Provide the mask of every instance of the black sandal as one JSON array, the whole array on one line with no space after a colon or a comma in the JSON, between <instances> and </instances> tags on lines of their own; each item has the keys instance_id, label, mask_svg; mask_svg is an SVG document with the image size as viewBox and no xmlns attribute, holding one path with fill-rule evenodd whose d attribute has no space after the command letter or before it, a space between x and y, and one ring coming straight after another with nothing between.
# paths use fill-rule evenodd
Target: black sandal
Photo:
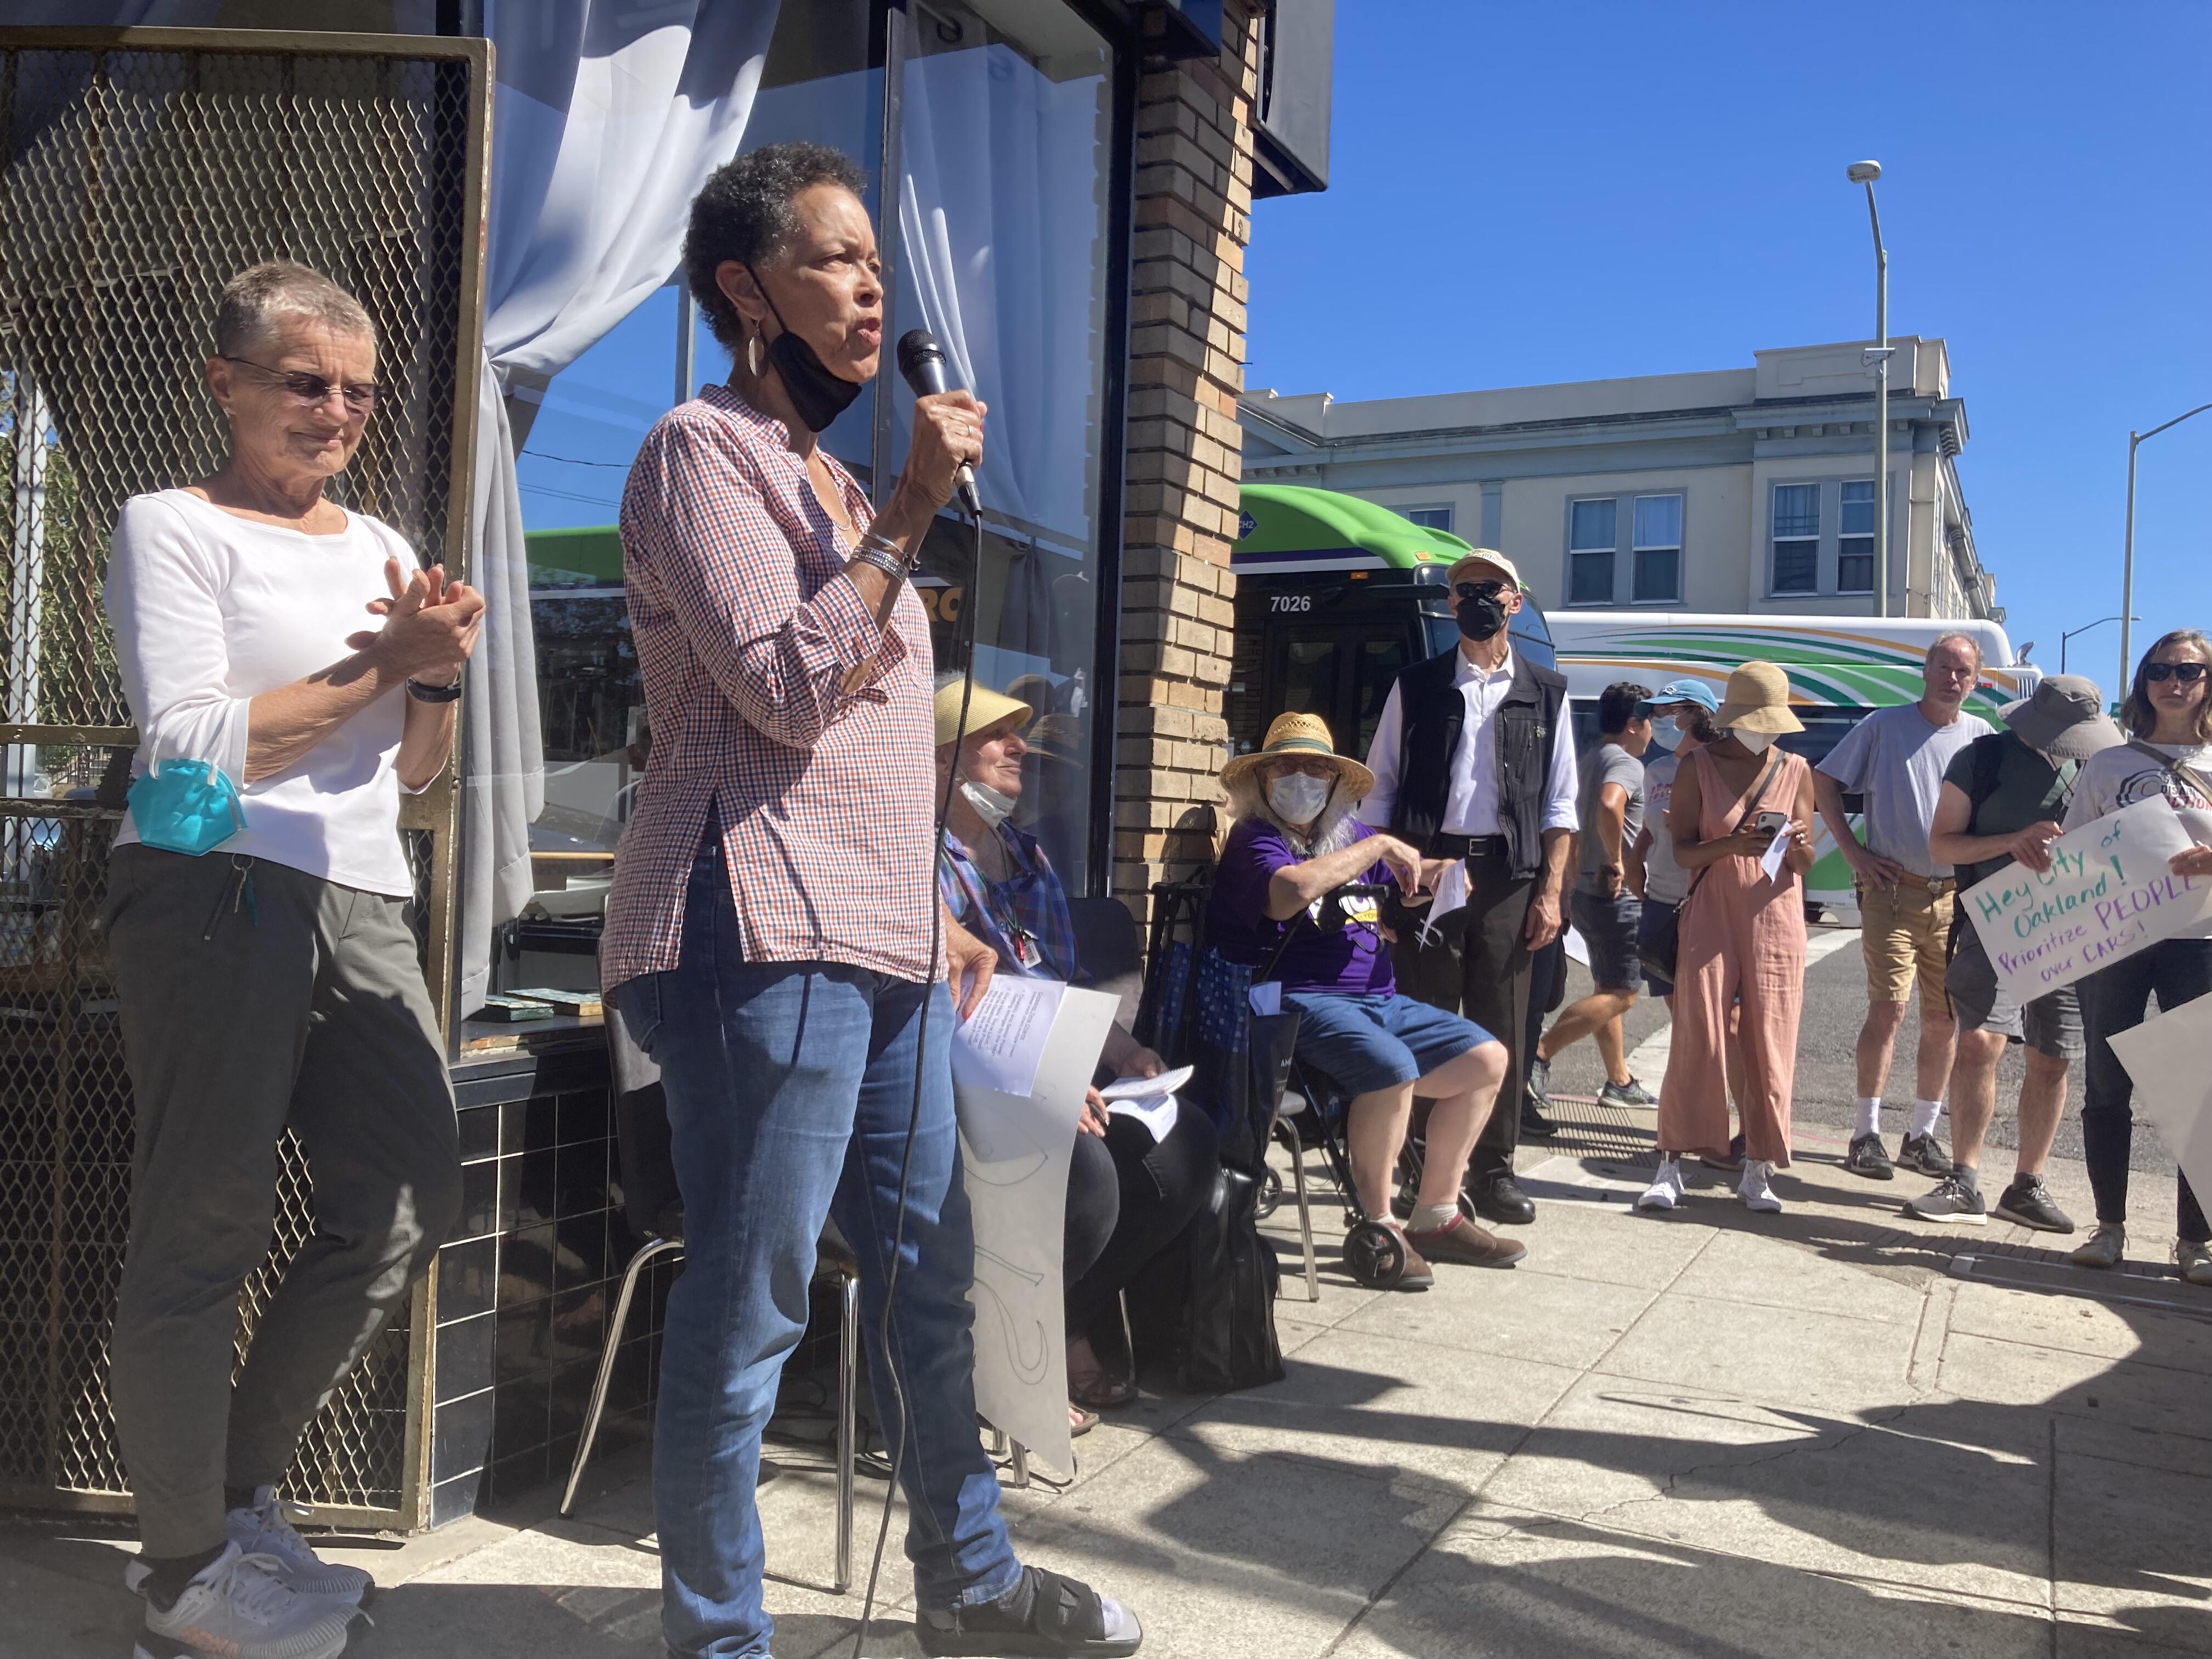
<instances>
[{"instance_id":1,"label":"black sandal","mask_svg":"<svg viewBox=\"0 0 2212 1659\"><path fill-rule=\"evenodd\" d=\"M1078 1581L1039 1567L1027 1566L1018 1589L998 1601L918 1617L915 1628L922 1651L936 1659L1054 1659L1079 1655L1112 1659L1136 1653L1143 1634L1133 1613Z\"/></svg>"}]
</instances>

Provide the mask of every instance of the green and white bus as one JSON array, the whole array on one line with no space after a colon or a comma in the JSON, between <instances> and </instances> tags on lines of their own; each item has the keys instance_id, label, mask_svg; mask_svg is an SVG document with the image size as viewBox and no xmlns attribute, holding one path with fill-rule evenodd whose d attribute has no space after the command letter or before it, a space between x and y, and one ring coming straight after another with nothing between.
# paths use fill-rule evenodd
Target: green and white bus
<instances>
[{"instance_id":1,"label":"green and white bus","mask_svg":"<svg viewBox=\"0 0 2212 1659\"><path fill-rule=\"evenodd\" d=\"M1984 671L1966 708L1993 723L2002 706L2032 691L2042 671L2016 659L2003 629L1991 621L1584 611L1550 612L1549 628L1577 713L1577 735L1584 746L1595 738L1595 702L1606 685L1625 680L1656 688L1671 680L1695 677L1721 695L1731 669L1754 658L1773 662L1790 675L1794 711L1807 728L1782 744L1817 764L1857 722L1875 708L1917 701L1923 690L1920 672L1928 647L1939 635L1964 633L1981 646ZM1854 905L1850 871L1822 827L1808 886L1809 902L1844 910Z\"/></svg>"}]
</instances>

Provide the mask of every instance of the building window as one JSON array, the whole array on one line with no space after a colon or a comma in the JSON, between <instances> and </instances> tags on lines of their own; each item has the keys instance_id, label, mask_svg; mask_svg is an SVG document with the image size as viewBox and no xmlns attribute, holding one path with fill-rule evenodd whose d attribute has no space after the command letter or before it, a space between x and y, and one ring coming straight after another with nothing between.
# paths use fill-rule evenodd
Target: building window
<instances>
[{"instance_id":1,"label":"building window","mask_svg":"<svg viewBox=\"0 0 2212 1659\"><path fill-rule=\"evenodd\" d=\"M1875 586L1875 483L1874 480L1844 481L1841 489L1837 592L1845 593L1869 593Z\"/></svg>"},{"instance_id":2,"label":"building window","mask_svg":"<svg viewBox=\"0 0 2212 1659\"><path fill-rule=\"evenodd\" d=\"M1573 501L1571 505L1568 570L1568 603L1571 605L1607 605L1613 601L1618 502L1612 499Z\"/></svg>"},{"instance_id":3,"label":"building window","mask_svg":"<svg viewBox=\"0 0 2212 1659\"><path fill-rule=\"evenodd\" d=\"M1818 589L1820 535L1820 486L1816 483L1775 485L1772 508L1772 592L1777 594L1816 592Z\"/></svg>"},{"instance_id":4,"label":"building window","mask_svg":"<svg viewBox=\"0 0 2212 1659\"><path fill-rule=\"evenodd\" d=\"M1681 599L1683 497L1679 495L1637 496L1632 506L1632 601L1637 604L1672 604Z\"/></svg>"},{"instance_id":5,"label":"building window","mask_svg":"<svg viewBox=\"0 0 2212 1659\"><path fill-rule=\"evenodd\" d=\"M1416 526L1448 533L1453 531L1453 509L1449 506L1428 507L1412 507L1395 509L1403 517Z\"/></svg>"}]
</instances>

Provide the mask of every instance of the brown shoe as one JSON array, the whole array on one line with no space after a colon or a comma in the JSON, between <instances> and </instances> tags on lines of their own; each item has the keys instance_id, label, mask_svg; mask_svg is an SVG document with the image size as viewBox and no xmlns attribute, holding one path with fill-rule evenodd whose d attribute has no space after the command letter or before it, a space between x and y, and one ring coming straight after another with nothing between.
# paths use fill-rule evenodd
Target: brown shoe
<instances>
[{"instance_id":1,"label":"brown shoe","mask_svg":"<svg viewBox=\"0 0 2212 1659\"><path fill-rule=\"evenodd\" d=\"M1502 1239L1460 1214L1443 1227L1430 1231L1407 1231L1407 1241L1431 1261L1489 1267L1512 1267L1526 1253L1526 1245Z\"/></svg>"}]
</instances>

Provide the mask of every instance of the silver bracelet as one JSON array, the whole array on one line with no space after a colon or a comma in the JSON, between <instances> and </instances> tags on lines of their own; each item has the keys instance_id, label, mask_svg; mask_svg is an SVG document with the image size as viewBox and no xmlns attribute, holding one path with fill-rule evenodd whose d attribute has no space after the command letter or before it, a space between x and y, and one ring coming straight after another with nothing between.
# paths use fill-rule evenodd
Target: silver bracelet
<instances>
[{"instance_id":1,"label":"silver bracelet","mask_svg":"<svg viewBox=\"0 0 2212 1659\"><path fill-rule=\"evenodd\" d=\"M914 552L910 554L881 534L871 529L861 532L858 538L859 546L874 550L897 562L903 571L910 572L918 562L920 554L919 543Z\"/></svg>"},{"instance_id":2,"label":"silver bracelet","mask_svg":"<svg viewBox=\"0 0 2212 1659\"><path fill-rule=\"evenodd\" d=\"M863 539L853 555L851 562L868 565L878 569L895 582L903 580L908 574L907 567L900 558Z\"/></svg>"}]
</instances>

